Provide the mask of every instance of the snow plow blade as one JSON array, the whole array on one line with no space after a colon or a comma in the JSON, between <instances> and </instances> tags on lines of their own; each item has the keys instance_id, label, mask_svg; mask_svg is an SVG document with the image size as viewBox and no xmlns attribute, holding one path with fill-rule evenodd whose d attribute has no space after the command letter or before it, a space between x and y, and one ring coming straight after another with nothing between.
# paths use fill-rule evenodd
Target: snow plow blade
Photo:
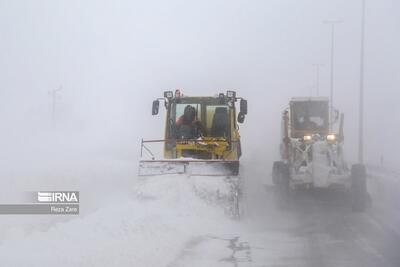
<instances>
[{"instance_id":1,"label":"snow plow blade","mask_svg":"<svg viewBox=\"0 0 400 267\"><path fill-rule=\"evenodd\" d=\"M184 160L177 160L141 160L139 163L139 176L155 176L159 175L180 174L184 174L194 176L237 176L239 168L239 161L217 160L198 160L194 159Z\"/></svg>"}]
</instances>

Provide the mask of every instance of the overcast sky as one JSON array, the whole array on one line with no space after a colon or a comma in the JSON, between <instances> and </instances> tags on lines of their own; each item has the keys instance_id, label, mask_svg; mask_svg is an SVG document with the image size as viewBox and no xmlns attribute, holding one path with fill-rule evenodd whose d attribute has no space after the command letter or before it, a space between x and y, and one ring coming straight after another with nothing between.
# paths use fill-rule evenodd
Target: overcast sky
<instances>
[{"instance_id":1,"label":"overcast sky","mask_svg":"<svg viewBox=\"0 0 400 267\"><path fill-rule=\"evenodd\" d=\"M321 70L321 95L329 96L330 50L330 29L322 20L343 20L336 28L335 77L335 106L344 112L346 117L345 129L348 157L352 160L356 158L360 44L361 0L266 0L240 1L236 0L168 1L12 1L0 0L0 118L3 122L0 130L9 143L16 132L28 137L32 131L48 131L51 104L48 91L63 86L57 103L58 117L73 131L103 130L108 141L110 137L137 144L140 137L158 138L162 136L162 116L153 119L150 114L151 102L165 90L180 88L188 95L207 95L233 89L249 100L249 114L242 128L242 135L248 157L278 158L278 149L281 111L287 106L290 97L315 95L315 70L312 65L319 62L325 65ZM365 93L366 97L366 152L368 161L377 161L382 154L390 164L397 164L397 152L400 148L400 105L398 105L400 76L400 3L395 0L367 0Z\"/></svg>"}]
</instances>

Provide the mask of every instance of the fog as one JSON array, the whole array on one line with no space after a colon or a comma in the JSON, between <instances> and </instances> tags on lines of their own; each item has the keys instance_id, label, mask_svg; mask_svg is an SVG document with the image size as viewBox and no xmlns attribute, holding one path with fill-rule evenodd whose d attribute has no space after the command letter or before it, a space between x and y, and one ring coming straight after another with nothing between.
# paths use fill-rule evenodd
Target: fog
<instances>
[{"instance_id":1,"label":"fog","mask_svg":"<svg viewBox=\"0 0 400 267\"><path fill-rule=\"evenodd\" d=\"M23 191L52 190L80 190L83 197L81 212L85 215L100 208L106 201L116 196L130 196L132 183L136 178L141 138L150 139L162 138L164 134L164 110L157 116L151 116L152 100L162 96L163 91L179 89L187 96L205 96L233 90L249 102L249 111L244 124L240 125L243 154L242 166L247 173L269 182L273 161L279 159L280 126L282 111L287 107L291 97L316 96L317 89L315 64L323 64L320 71L319 95L329 97L331 32L325 20L340 20L335 29L334 86L334 106L345 114L345 155L350 162L357 162L360 70L361 1L331 0L219 0L185 1L181 0L121 1L89 0L52 1L48 0L14 1L0 0L0 186L0 201L9 202ZM367 0L365 48L365 161L370 166L382 164L389 169L398 170L397 152L400 148L400 105L398 105L400 77L400 2L393 0ZM16 238L15 232L47 229L53 222L47 217L23 218L35 224L17 228L25 222L14 217L3 217L0 243ZM103 217L97 214L84 222L65 227L90 231ZM258 213L265 199L262 192L251 201ZM116 219L103 227L114 230L122 227ZM261 214L259 224L263 226L269 214ZM111 237L119 240L127 234L121 230L121 237L116 233ZM257 183L249 187L261 192ZM121 255L118 249L108 257ZM51 95L52 90L57 90L54 100ZM55 221L65 221L71 218L59 218ZM116 248L127 247L117 243ZM203 205L194 201L197 208ZM110 212L107 208L100 215ZM100 246L98 255L103 255ZM134 208L142 204L134 203Z\"/></svg>"},{"instance_id":2,"label":"fog","mask_svg":"<svg viewBox=\"0 0 400 267\"><path fill-rule=\"evenodd\" d=\"M45 144L54 135L54 130L65 134L62 141L78 147L90 143L121 148L138 149L140 137L156 138L162 136L162 117L154 118L150 116L151 101L167 90L179 88L187 95L208 95L232 89L249 100L250 113L242 129L244 149L254 154L244 153L245 157L258 157L269 163L274 158L278 157L279 127L281 112L286 106L290 97L316 95L315 63L321 63L320 95L329 96L330 66L330 27L321 22L330 19L342 20L336 27L334 93L334 106L345 113L345 130L348 159L355 160L357 147L359 67L360 47L360 1L281 1L204 1L198 2L176 1L151 1L147 2L121 1L114 2L104 1L2 1L0 11L0 70L2 141L7 144L7 154L29 152L20 141ZM398 29L400 5L395 1L367 1L365 93L366 119L365 130L366 160L376 164L382 155L388 164L396 165L396 151L400 148L399 135L399 108L397 104L400 60ZM51 124L51 98L47 92L61 87L56 105L56 126ZM73 138L79 133L86 133L86 138ZM34 140L39 135L46 135L45 140Z\"/></svg>"}]
</instances>

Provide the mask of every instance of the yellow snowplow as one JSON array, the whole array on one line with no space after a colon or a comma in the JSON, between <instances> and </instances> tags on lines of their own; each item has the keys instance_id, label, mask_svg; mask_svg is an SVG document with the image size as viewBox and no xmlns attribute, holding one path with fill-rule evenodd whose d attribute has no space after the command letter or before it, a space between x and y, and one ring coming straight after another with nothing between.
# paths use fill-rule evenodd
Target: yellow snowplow
<instances>
[{"instance_id":1,"label":"yellow snowplow","mask_svg":"<svg viewBox=\"0 0 400 267\"><path fill-rule=\"evenodd\" d=\"M153 100L152 115L157 115L159 112L160 102L163 102L166 110L165 129L164 139L155 140L141 140L141 159L139 165L139 175L144 176L166 174L186 174L196 176L237 176L239 172L239 159L241 155L241 147L238 123L243 123L247 112L247 100L236 96L236 92L232 91L221 93L214 97L193 97L185 96L177 89L175 93L171 91L164 92L164 97ZM153 148L157 144L163 146L163 154L159 156ZM239 100L240 112L236 113L236 104Z\"/></svg>"}]
</instances>

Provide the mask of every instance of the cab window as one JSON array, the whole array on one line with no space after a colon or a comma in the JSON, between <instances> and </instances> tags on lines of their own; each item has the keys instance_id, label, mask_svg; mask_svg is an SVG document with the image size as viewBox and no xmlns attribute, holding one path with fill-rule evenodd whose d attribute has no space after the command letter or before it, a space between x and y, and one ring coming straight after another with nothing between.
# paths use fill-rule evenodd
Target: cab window
<instances>
[{"instance_id":1,"label":"cab window","mask_svg":"<svg viewBox=\"0 0 400 267\"><path fill-rule=\"evenodd\" d=\"M200 121L202 120L201 117L201 105L197 103L190 104L186 103L184 104L176 104L175 109L175 114L173 114L175 121L175 122L184 114L184 110L187 105L189 105L195 108L196 110L197 119Z\"/></svg>"},{"instance_id":2,"label":"cab window","mask_svg":"<svg viewBox=\"0 0 400 267\"><path fill-rule=\"evenodd\" d=\"M299 130L319 131L324 130L328 128L328 106L327 102L313 102L310 101L306 102L299 102L292 104L292 112L294 127Z\"/></svg>"},{"instance_id":3,"label":"cab window","mask_svg":"<svg viewBox=\"0 0 400 267\"><path fill-rule=\"evenodd\" d=\"M229 132L230 134L229 127L230 126L229 119L229 107L226 105L207 105L206 110L206 125L207 131L209 136L214 137L229 137Z\"/></svg>"}]
</instances>

